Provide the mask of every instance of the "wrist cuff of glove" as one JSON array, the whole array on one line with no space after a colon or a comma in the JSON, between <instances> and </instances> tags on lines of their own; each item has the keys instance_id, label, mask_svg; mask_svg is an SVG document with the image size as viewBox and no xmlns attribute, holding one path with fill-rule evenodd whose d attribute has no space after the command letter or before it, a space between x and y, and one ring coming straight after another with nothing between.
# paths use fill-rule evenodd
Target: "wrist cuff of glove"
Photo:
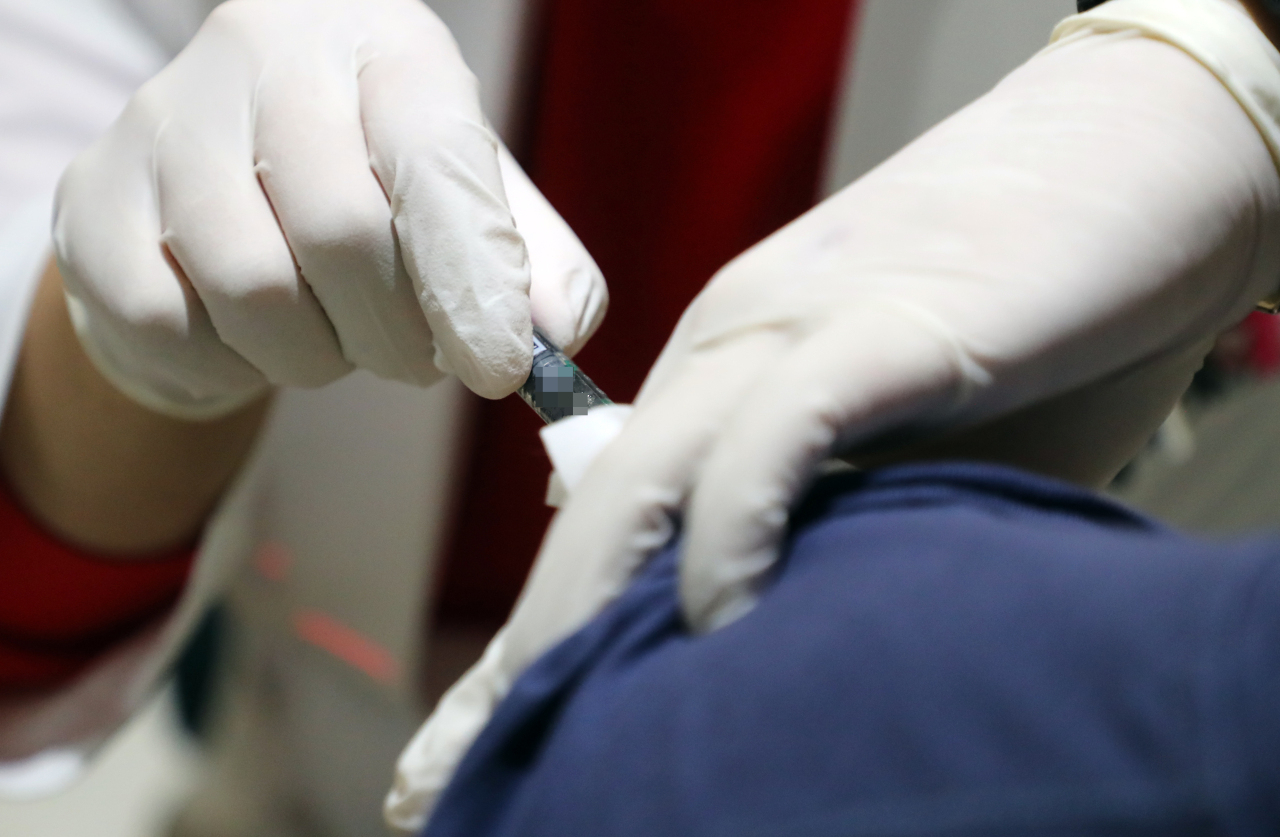
<instances>
[{"instance_id":1,"label":"wrist cuff of glove","mask_svg":"<svg viewBox=\"0 0 1280 837\"><path fill-rule=\"evenodd\" d=\"M117 390L136 403L156 413L184 421L209 421L228 415L258 399L270 389L268 385L232 394L194 395L176 385L164 388L143 383L122 371L122 366L109 346L98 340L94 330L88 327L88 317L79 300L68 294L66 300L71 321L81 347L97 371Z\"/></svg>"},{"instance_id":2,"label":"wrist cuff of glove","mask_svg":"<svg viewBox=\"0 0 1280 837\"><path fill-rule=\"evenodd\" d=\"M1102 5L1108 0L1077 0L1077 11L1081 13L1088 11ZM1271 16L1280 19L1280 0L1260 0L1263 6Z\"/></svg>"},{"instance_id":3,"label":"wrist cuff of glove","mask_svg":"<svg viewBox=\"0 0 1280 837\"><path fill-rule=\"evenodd\" d=\"M1066 18L1053 31L1049 49L1075 36L1130 31L1177 46L1213 73L1244 109L1256 126L1280 173L1280 52L1260 30L1245 9L1230 0L1077 0L1082 13ZM1258 309L1272 313L1280 312L1280 288L1275 293L1258 303ZM1280 9L1280 0L1268 0L1268 9Z\"/></svg>"}]
</instances>

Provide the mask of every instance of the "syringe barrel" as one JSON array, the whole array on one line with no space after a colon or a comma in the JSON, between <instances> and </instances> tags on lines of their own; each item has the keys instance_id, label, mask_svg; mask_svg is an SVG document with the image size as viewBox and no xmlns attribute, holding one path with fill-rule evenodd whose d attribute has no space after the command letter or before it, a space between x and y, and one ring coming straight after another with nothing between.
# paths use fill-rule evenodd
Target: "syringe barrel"
<instances>
[{"instance_id":1,"label":"syringe barrel","mask_svg":"<svg viewBox=\"0 0 1280 837\"><path fill-rule=\"evenodd\" d=\"M547 424L574 415L584 415L594 406L613 403L536 325L534 331L534 355L531 373L519 392L522 398Z\"/></svg>"}]
</instances>

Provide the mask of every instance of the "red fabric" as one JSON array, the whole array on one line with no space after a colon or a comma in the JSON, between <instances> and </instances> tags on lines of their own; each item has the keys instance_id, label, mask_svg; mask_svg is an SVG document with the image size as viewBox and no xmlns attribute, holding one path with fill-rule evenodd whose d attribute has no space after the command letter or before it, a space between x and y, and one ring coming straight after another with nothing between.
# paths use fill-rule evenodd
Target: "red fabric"
<instances>
[{"instance_id":1,"label":"red fabric","mask_svg":"<svg viewBox=\"0 0 1280 837\"><path fill-rule=\"evenodd\" d=\"M143 561L116 562L64 544L37 525L16 503L6 487L0 484L0 692L46 687L70 677L114 643L170 608L182 591L195 556L190 546Z\"/></svg>"},{"instance_id":2,"label":"red fabric","mask_svg":"<svg viewBox=\"0 0 1280 837\"><path fill-rule=\"evenodd\" d=\"M1248 330L1250 337L1250 345L1248 362L1251 370L1260 377L1270 377L1280 372L1280 317L1256 311L1250 314L1244 322L1244 327Z\"/></svg>"},{"instance_id":3,"label":"red fabric","mask_svg":"<svg viewBox=\"0 0 1280 837\"><path fill-rule=\"evenodd\" d=\"M815 200L854 4L849 0L550 0L545 8L539 83L532 102L526 163L534 179L594 254L611 286L610 316L580 359L585 370L616 400L631 400L686 305L720 265L806 210ZM505 617L521 586L551 513L542 503L549 468L536 436L539 421L514 398L479 405L467 488L435 611L440 622L497 624Z\"/></svg>"}]
</instances>

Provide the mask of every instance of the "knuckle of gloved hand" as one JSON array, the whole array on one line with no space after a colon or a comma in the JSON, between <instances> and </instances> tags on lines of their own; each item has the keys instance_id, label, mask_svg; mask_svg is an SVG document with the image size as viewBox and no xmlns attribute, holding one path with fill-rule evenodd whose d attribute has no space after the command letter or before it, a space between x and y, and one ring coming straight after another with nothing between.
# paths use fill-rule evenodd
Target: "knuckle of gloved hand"
<instances>
[{"instance_id":1,"label":"knuckle of gloved hand","mask_svg":"<svg viewBox=\"0 0 1280 837\"><path fill-rule=\"evenodd\" d=\"M81 230L81 210L87 175L92 169L86 160L87 152L72 161L60 178L55 195L52 224L52 242L54 250L58 257L70 260L74 245L78 241Z\"/></svg>"},{"instance_id":2,"label":"knuckle of gloved hand","mask_svg":"<svg viewBox=\"0 0 1280 837\"><path fill-rule=\"evenodd\" d=\"M131 332L140 337L151 335L156 342L179 340L186 341L191 320L187 299L177 282L171 284L153 283L143 286L133 283L127 293L90 294L109 318L127 325ZM97 277L101 285L118 286L117 277L108 275ZM130 272L127 265L113 273L126 274Z\"/></svg>"},{"instance_id":3,"label":"knuckle of gloved hand","mask_svg":"<svg viewBox=\"0 0 1280 837\"><path fill-rule=\"evenodd\" d=\"M299 262L305 269L311 261L325 261L346 266L372 263L386 258L389 243L392 237L390 211L385 205L375 206L366 201L325 202L312 208L309 214L286 230L286 236Z\"/></svg>"},{"instance_id":4,"label":"knuckle of gloved hand","mask_svg":"<svg viewBox=\"0 0 1280 837\"><path fill-rule=\"evenodd\" d=\"M273 12L277 14L288 9L291 4L285 3L268 3L261 0L225 0L214 7L207 16L202 27L205 31L241 36L249 35L263 27L269 20L268 15Z\"/></svg>"},{"instance_id":5,"label":"knuckle of gloved hand","mask_svg":"<svg viewBox=\"0 0 1280 837\"><path fill-rule=\"evenodd\" d=\"M118 120L108 134L121 134L139 128L149 132L155 130L173 114L173 96L170 83L163 72L150 79L137 89L126 104Z\"/></svg>"},{"instance_id":6,"label":"knuckle of gloved hand","mask_svg":"<svg viewBox=\"0 0 1280 837\"><path fill-rule=\"evenodd\" d=\"M182 234L171 229L164 235L164 245L170 257L172 269L186 278L202 298L208 297L241 309L249 310L294 299L298 291L298 279L286 254L275 252L273 248L246 242L236 247L212 247L186 242ZM170 285L180 287L181 283L176 274Z\"/></svg>"},{"instance_id":7,"label":"knuckle of gloved hand","mask_svg":"<svg viewBox=\"0 0 1280 837\"><path fill-rule=\"evenodd\" d=\"M215 4L188 47L210 48L225 54L229 48L252 60L274 54L308 49L319 46L317 36L325 28L320 22L327 20L336 25L333 7L347 4L309 0L223 0Z\"/></svg>"}]
</instances>

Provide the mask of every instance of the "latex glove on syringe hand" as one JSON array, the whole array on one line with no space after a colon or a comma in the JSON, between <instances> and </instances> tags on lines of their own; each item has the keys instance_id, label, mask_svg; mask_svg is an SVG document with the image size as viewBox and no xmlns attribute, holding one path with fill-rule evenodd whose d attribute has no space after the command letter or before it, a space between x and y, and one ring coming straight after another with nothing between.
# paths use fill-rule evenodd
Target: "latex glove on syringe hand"
<instances>
[{"instance_id":1,"label":"latex glove on syringe hand","mask_svg":"<svg viewBox=\"0 0 1280 837\"><path fill-rule=\"evenodd\" d=\"M1232 0L1113 0L1098 11L1063 22L1057 43L1018 69L993 91L916 141L879 168L726 266L688 309L652 372L619 436L590 466L553 523L514 614L481 661L445 698L403 756L388 807L389 821L407 831L419 826L492 709L527 665L618 595L644 558L668 539L677 515L684 519L681 591L686 617L696 632L718 627L743 614L773 562L790 506L823 459L897 431L960 428L1148 365L1182 364L1150 397L1168 407L1167 381L1185 380L1210 338L1239 319L1280 284L1280 178L1276 171L1280 56Z\"/></svg>"},{"instance_id":2,"label":"latex glove on syringe hand","mask_svg":"<svg viewBox=\"0 0 1280 837\"><path fill-rule=\"evenodd\" d=\"M572 352L583 344L602 318L608 296L600 272L581 244L506 152L481 114L477 85L448 31L433 13L416 0L230 0L217 8L183 52L135 95L113 128L70 166L58 189L54 241L75 327L86 351L106 378L142 405L178 418L207 419L231 412L276 385L320 386L360 367L392 380L427 386L450 372L483 397L507 396L524 382L531 361L531 319Z\"/></svg>"}]
</instances>

